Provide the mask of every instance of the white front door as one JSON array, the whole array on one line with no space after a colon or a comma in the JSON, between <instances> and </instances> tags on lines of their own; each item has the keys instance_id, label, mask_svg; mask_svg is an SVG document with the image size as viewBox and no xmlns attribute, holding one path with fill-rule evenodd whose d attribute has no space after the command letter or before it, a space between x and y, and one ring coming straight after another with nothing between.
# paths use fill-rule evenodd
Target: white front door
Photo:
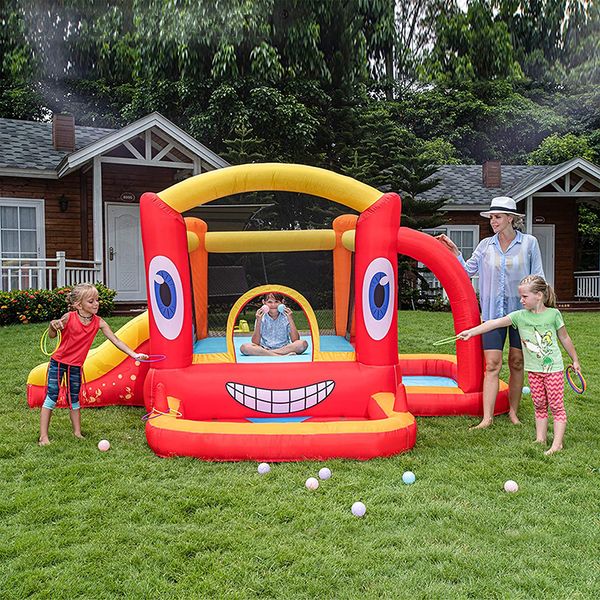
<instances>
[{"instance_id":1,"label":"white front door","mask_svg":"<svg viewBox=\"0 0 600 600\"><path fill-rule=\"evenodd\" d=\"M141 236L139 208L138 204L106 203L106 258L108 282L108 286L118 292L114 300L121 301L144 301L146 296L145 274Z\"/></svg>"},{"instance_id":2,"label":"white front door","mask_svg":"<svg viewBox=\"0 0 600 600\"><path fill-rule=\"evenodd\" d=\"M543 225L533 225L532 233L537 239L540 247L542 258L542 263L546 280L550 285L554 286L554 273L555 251L555 224L545 224Z\"/></svg>"}]
</instances>

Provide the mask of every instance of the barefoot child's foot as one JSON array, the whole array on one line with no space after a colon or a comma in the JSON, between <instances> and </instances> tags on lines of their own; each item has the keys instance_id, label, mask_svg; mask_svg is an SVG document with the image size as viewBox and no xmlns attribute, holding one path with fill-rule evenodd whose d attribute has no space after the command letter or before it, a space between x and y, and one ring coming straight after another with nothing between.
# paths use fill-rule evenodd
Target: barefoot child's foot
<instances>
[{"instance_id":1,"label":"barefoot child's foot","mask_svg":"<svg viewBox=\"0 0 600 600\"><path fill-rule=\"evenodd\" d=\"M546 444L547 440L545 439L536 438L535 443L539 444L544 445Z\"/></svg>"},{"instance_id":2,"label":"barefoot child's foot","mask_svg":"<svg viewBox=\"0 0 600 600\"><path fill-rule=\"evenodd\" d=\"M544 453L546 456L550 456L562 450L563 449L562 445L556 447L552 446L551 448L544 452Z\"/></svg>"},{"instance_id":3,"label":"barefoot child's foot","mask_svg":"<svg viewBox=\"0 0 600 600\"><path fill-rule=\"evenodd\" d=\"M469 430L486 429L492 425L493 421L493 419L483 419L479 424L469 427Z\"/></svg>"},{"instance_id":4,"label":"barefoot child's foot","mask_svg":"<svg viewBox=\"0 0 600 600\"><path fill-rule=\"evenodd\" d=\"M85 439L83 435L79 432L80 433L74 433L74 436L77 438L81 439Z\"/></svg>"},{"instance_id":5,"label":"barefoot child's foot","mask_svg":"<svg viewBox=\"0 0 600 600\"><path fill-rule=\"evenodd\" d=\"M41 446L49 445L50 443L50 441L48 437L40 437L38 441L38 445Z\"/></svg>"}]
</instances>

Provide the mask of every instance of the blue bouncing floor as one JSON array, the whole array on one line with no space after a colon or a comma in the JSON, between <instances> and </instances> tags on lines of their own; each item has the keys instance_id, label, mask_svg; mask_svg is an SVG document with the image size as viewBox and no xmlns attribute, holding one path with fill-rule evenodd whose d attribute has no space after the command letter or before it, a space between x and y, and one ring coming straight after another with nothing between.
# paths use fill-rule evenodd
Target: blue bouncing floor
<instances>
[{"instance_id":1,"label":"blue bouncing floor","mask_svg":"<svg viewBox=\"0 0 600 600\"><path fill-rule=\"evenodd\" d=\"M309 343L306 350L302 355L288 356L245 356L240 351L241 344L251 342L251 336L234 336L234 344L237 363L267 363L312 362L312 340L310 336L301 337ZM195 354L208 354L223 353L227 352L227 343L225 337L209 337L195 342L193 352ZM354 352L354 348L344 337L338 336L325 335L320 337L320 348L321 352Z\"/></svg>"}]
</instances>

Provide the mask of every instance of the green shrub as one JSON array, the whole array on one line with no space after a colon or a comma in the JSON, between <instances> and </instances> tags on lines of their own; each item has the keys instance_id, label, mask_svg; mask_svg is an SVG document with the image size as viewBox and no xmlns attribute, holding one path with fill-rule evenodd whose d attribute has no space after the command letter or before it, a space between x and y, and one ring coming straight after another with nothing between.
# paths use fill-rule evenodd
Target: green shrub
<instances>
[{"instance_id":1,"label":"green shrub","mask_svg":"<svg viewBox=\"0 0 600 600\"><path fill-rule=\"evenodd\" d=\"M0 292L0 325L5 325L19 323L29 323L49 321L58 318L70 309L67 304L67 297L72 287L64 287L51 290L20 290L9 292ZM98 315L103 316L110 316L113 310L116 291L98 283L95 287L98 289L100 305Z\"/></svg>"}]
</instances>

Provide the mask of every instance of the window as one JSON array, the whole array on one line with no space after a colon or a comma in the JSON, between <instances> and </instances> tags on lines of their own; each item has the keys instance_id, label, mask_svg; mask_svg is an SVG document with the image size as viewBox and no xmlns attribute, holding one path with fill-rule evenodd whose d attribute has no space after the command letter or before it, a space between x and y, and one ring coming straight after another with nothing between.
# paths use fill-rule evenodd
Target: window
<instances>
[{"instance_id":1,"label":"window","mask_svg":"<svg viewBox=\"0 0 600 600\"><path fill-rule=\"evenodd\" d=\"M43 200L0 199L0 252L1 274L0 287L3 291L15 289L37 288L41 286L44 271L42 262L44 245L43 212Z\"/></svg>"},{"instance_id":2,"label":"window","mask_svg":"<svg viewBox=\"0 0 600 600\"><path fill-rule=\"evenodd\" d=\"M423 230L422 232L435 236L445 233L457 246L461 252L465 260L468 260L472 255L479 241L479 225L447 225L440 228ZM431 289L440 289L441 285L435 276L421 263L419 263L419 269L423 269L423 276ZM473 285L477 291L477 278L473 278Z\"/></svg>"}]
</instances>

